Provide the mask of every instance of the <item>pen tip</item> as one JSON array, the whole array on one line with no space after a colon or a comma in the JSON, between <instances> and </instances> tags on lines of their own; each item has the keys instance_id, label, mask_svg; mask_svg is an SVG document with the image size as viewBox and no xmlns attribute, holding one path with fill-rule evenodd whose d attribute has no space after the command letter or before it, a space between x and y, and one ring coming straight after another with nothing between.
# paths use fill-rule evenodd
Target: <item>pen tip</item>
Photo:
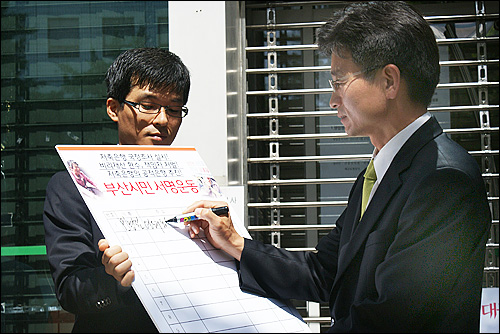
<instances>
[{"instance_id":1,"label":"pen tip","mask_svg":"<svg viewBox=\"0 0 500 334\"><path fill-rule=\"evenodd\" d=\"M172 222L176 222L176 218L172 218L166 221L167 223Z\"/></svg>"}]
</instances>

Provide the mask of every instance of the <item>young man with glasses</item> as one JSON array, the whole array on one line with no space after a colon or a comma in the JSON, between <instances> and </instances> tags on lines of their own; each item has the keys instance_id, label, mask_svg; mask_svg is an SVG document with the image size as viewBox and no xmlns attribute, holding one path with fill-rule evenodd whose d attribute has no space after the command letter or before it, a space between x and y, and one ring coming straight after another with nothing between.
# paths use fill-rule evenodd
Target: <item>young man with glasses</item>
<instances>
[{"instance_id":1,"label":"young man with glasses","mask_svg":"<svg viewBox=\"0 0 500 334\"><path fill-rule=\"evenodd\" d=\"M336 227L320 240L314 252L292 252L253 240L245 239L236 233L230 218L216 216L208 208L225 205L221 202L199 201L187 208L184 212L193 212L203 220L188 222L192 237L202 229L214 246L223 250L238 260L240 286L242 290L268 297L328 302L332 321L328 332L448 332L478 332L485 248L490 232L491 216L483 180L477 162L465 150L446 135L437 121L427 110L438 82L440 70L438 49L433 32L422 16L405 2L374 1L348 4L344 10L337 12L317 33L319 49L331 56L332 93L329 106L336 109L347 134L353 136L368 136L375 148L372 159L373 172L360 174L351 189L347 206L336 222ZM365 179L372 179L373 187L367 194L368 203L363 215L363 186Z\"/></svg>"},{"instance_id":2,"label":"young man with glasses","mask_svg":"<svg viewBox=\"0 0 500 334\"><path fill-rule=\"evenodd\" d=\"M55 284L56 295L62 307L76 316L73 332L142 332L158 332L139 299L130 285L134 277L134 272L122 268L132 266L128 256L119 246L109 247L102 234L68 172L64 171L55 174L48 183L43 216L48 259ZM171 145L188 110L185 106L190 91L190 73L179 57L168 51L156 48L140 48L126 51L119 55L107 71L106 80L108 90L106 104L108 116L118 125L118 144L123 145ZM113 260L123 264L118 268L108 261L105 266L102 262L102 251L106 250L118 256Z\"/></svg>"}]
</instances>

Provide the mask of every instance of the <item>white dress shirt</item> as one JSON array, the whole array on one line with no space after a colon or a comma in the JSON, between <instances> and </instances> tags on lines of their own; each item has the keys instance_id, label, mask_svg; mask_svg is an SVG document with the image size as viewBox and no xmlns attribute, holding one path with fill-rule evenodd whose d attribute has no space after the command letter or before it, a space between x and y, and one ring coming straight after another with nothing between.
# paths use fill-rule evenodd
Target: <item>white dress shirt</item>
<instances>
[{"instance_id":1,"label":"white dress shirt","mask_svg":"<svg viewBox=\"0 0 500 334\"><path fill-rule=\"evenodd\" d=\"M368 206L370 202L393 159L405 143L411 136L416 131L431 117L431 113L427 112L421 116L398 133L379 151L375 148L372 159L374 160L374 167L377 177L370 194L367 205Z\"/></svg>"}]
</instances>

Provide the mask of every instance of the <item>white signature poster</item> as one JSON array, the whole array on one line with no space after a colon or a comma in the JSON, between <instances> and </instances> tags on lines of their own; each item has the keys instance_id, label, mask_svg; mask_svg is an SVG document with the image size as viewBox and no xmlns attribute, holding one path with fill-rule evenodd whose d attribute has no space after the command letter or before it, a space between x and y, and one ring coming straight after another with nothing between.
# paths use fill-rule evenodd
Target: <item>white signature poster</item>
<instances>
[{"instance_id":1,"label":"white signature poster","mask_svg":"<svg viewBox=\"0 0 500 334\"><path fill-rule=\"evenodd\" d=\"M194 148L184 147L105 145L92 146L57 145L57 150L105 237L111 245L118 244L130 255L136 275L133 287L160 332L181 333L226 332L254 332L258 333L311 332L293 305L285 301L264 298L243 292L239 288L235 259L212 247L201 232L197 239L191 239L183 226L170 225L165 221L180 214L187 206L200 199L227 200L202 159ZM244 237L250 237L242 222L229 202L230 213L237 230Z\"/></svg>"}]
</instances>

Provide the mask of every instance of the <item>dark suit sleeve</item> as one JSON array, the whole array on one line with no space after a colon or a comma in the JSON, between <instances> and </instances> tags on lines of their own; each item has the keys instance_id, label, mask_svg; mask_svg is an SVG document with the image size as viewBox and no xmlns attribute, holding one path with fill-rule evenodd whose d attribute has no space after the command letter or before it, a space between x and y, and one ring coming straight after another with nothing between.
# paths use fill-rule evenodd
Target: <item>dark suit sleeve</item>
<instances>
[{"instance_id":1,"label":"dark suit sleeve","mask_svg":"<svg viewBox=\"0 0 500 334\"><path fill-rule=\"evenodd\" d=\"M288 299L302 299L321 302L322 301L327 301L329 293L328 287L334 279L322 266L317 258L317 254L310 252L291 252L277 248L271 245L248 239L245 239L245 243L239 267L240 288L244 291L269 298Z\"/></svg>"},{"instance_id":2,"label":"dark suit sleeve","mask_svg":"<svg viewBox=\"0 0 500 334\"><path fill-rule=\"evenodd\" d=\"M240 288L244 291L271 298L306 300L320 302L328 301L331 288L337 269L337 258L340 235L345 215L345 211L336 222L336 228L330 232L328 236L321 239L314 252L293 252L282 249L257 241L246 239L239 266Z\"/></svg>"},{"instance_id":3,"label":"dark suit sleeve","mask_svg":"<svg viewBox=\"0 0 500 334\"><path fill-rule=\"evenodd\" d=\"M106 273L101 262L102 253L99 252L97 243L103 236L71 178L67 172L59 172L52 177L47 186L43 217L47 255L55 285L57 298L65 310L77 314L114 311L130 301L133 293L133 289L121 287L115 279Z\"/></svg>"}]
</instances>

